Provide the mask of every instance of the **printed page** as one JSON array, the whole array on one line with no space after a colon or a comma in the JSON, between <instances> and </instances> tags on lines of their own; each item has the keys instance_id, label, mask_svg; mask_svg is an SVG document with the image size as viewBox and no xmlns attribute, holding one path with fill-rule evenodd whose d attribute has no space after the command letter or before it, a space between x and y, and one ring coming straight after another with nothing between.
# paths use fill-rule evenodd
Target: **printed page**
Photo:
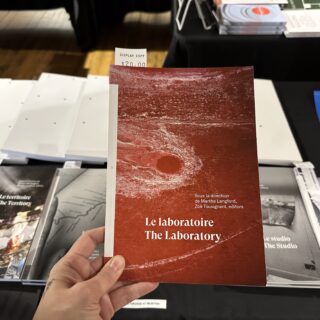
<instances>
[{"instance_id":1,"label":"printed page","mask_svg":"<svg viewBox=\"0 0 320 320\"><path fill-rule=\"evenodd\" d=\"M313 282L320 282L320 249L312 229L304 203L296 179L293 168L267 167L259 167L262 211L268 283L272 285L290 284L294 285L305 284L313 285Z\"/></svg>"},{"instance_id":2,"label":"printed page","mask_svg":"<svg viewBox=\"0 0 320 320\"><path fill-rule=\"evenodd\" d=\"M89 75L84 87L78 115L67 152L67 159L80 160L88 162L98 162L102 163L107 161L107 148L108 126L109 85L109 78L105 76L90 76Z\"/></svg>"},{"instance_id":3,"label":"printed page","mask_svg":"<svg viewBox=\"0 0 320 320\"><path fill-rule=\"evenodd\" d=\"M271 80L254 79L255 101L256 121L257 137L258 159L260 164L289 165L295 162L301 162L302 158L280 102Z\"/></svg>"}]
</instances>

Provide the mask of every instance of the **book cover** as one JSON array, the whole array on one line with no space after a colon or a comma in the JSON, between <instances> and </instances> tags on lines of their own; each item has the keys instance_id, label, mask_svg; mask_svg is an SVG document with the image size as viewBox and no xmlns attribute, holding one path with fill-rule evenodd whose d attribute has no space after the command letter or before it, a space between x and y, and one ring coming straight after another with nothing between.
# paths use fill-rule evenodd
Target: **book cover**
<instances>
[{"instance_id":1,"label":"book cover","mask_svg":"<svg viewBox=\"0 0 320 320\"><path fill-rule=\"evenodd\" d=\"M41 166L32 166L22 167L0 167L0 279L19 279L22 271L40 218L55 170L55 167Z\"/></svg>"},{"instance_id":2,"label":"book cover","mask_svg":"<svg viewBox=\"0 0 320 320\"><path fill-rule=\"evenodd\" d=\"M67 252L73 244L81 235L83 231L103 226L105 217L106 169L58 169L49 195L45 211L39 223L39 226L26 261L26 266L22 278L26 280L35 281L45 281L47 278L51 269ZM103 247L99 246L94 253L95 256L99 255L103 257Z\"/></svg>"},{"instance_id":3,"label":"book cover","mask_svg":"<svg viewBox=\"0 0 320 320\"><path fill-rule=\"evenodd\" d=\"M253 71L251 67L210 69L161 69L112 66L110 70L110 100L107 184L105 258L119 253L126 258L126 267L122 280L143 280L164 282L263 285L265 281L265 269L258 176L253 90Z\"/></svg>"},{"instance_id":4,"label":"book cover","mask_svg":"<svg viewBox=\"0 0 320 320\"><path fill-rule=\"evenodd\" d=\"M275 285L291 284L318 285L320 280L320 249L308 217L307 211L303 201L293 168L265 167L259 167L262 212L267 274L268 284Z\"/></svg>"}]
</instances>

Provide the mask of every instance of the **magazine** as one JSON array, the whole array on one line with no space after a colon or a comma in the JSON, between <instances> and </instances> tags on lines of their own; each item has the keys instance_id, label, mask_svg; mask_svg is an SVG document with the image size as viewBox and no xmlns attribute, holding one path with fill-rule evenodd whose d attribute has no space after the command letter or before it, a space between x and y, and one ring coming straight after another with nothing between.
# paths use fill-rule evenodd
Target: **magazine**
<instances>
[{"instance_id":1,"label":"magazine","mask_svg":"<svg viewBox=\"0 0 320 320\"><path fill-rule=\"evenodd\" d=\"M48 201L47 209L44 213L39 223L39 227L33 241L26 263L22 278L25 280L42 282L46 280L51 269L58 260L65 255L72 245L81 235L84 231L104 225L105 209L106 169L58 169L52 187ZM96 256L103 256L103 246L99 246L93 254L92 259Z\"/></svg>"},{"instance_id":2,"label":"magazine","mask_svg":"<svg viewBox=\"0 0 320 320\"><path fill-rule=\"evenodd\" d=\"M46 199L55 171L55 167L41 166L30 166L26 167L22 166L0 167L0 279L8 280L11 279L20 279L21 274L35 233L41 216L43 211Z\"/></svg>"},{"instance_id":3,"label":"magazine","mask_svg":"<svg viewBox=\"0 0 320 320\"><path fill-rule=\"evenodd\" d=\"M151 281L185 283L265 285L265 267L259 192L253 89L253 68L171 69L133 68L112 66L110 70L110 101L107 182L106 229L114 231L106 233L105 246L105 258L122 253L127 263L122 279L132 281Z\"/></svg>"},{"instance_id":4,"label":"magazine","mask_svg":"<svg viewBox=\"0 0 320 320\"><path fill-rule=\"evenodd\" d=\"M312 225L314 220L319 214L318 208L314 206L310 209L309 204L310 199L304 180L310 173L314 174L312 168L308 169L303 175L300 168L259 167L262 214L264 235L267 276L267 284L271 286L283 286L287 285L298 286L319 286L320 282L320 248L317 239L319 236L319 222L318 225L318 230ZM302 183L297 181L302 179Z\"/></svg>"}]
</instances>

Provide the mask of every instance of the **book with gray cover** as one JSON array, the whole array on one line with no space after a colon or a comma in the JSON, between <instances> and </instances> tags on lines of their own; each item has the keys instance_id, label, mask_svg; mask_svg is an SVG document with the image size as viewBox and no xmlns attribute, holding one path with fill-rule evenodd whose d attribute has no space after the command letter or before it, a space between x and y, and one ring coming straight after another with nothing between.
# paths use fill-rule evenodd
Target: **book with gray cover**
<instances>
[{"instance_id":1,"label":"book with gray cover","mask_svg":"<svg viewBox=\"0 0 320 320\"><path fill-rule=\"evenodd\" d=\"M318 208L314 205L307 194L308 192L306 185L303 181L307 174L302 177L300 168L278 167L260 167L259 170L262 213L264 236L267 277L267 284L271 286L281 286L312 287L319 286L320 282L320 248L317 238L319 238L319 222L316 226L315 220L319 214Z\"/></svg>"},{"instance_id":2,"label":"book with gray cover","mask_svg":"<svg viewBox=\"0 0 320 320\"><path fill-rule=\"evenodd\" d=\"M47 208L42 217L30 251L22 277L23 280L45 282L51 269L58 260L65 255L72 245L81 235L84 231L104 225L105 209L106 169L58 169L52 185ZM98 255L103 256L103 249L101 245L94 253L93 257Z\"/></svg>"}]
</instances>

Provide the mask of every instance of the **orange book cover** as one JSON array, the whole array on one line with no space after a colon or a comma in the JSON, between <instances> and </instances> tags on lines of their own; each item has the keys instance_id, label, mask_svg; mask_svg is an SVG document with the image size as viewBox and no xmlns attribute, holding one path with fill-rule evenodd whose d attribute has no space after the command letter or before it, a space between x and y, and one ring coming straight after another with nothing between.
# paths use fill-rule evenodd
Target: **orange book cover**
<instances>
[{"instance_id":1,"label":"orange book cover","mask_svg":"<svg viewBox=\"0 0 320 320\"><path fill-rule=\"evenodd\" d=\"M112 66L110 70L110 109L107 181L107 197L105 258L119 253L126 258L126 267L122 279L132 281L148 281L186 283L243 285L264 285L266 279L259 190L253 88L253 72L252 67L192 69L164 69Z\"/></svg>"}]
</instances>

